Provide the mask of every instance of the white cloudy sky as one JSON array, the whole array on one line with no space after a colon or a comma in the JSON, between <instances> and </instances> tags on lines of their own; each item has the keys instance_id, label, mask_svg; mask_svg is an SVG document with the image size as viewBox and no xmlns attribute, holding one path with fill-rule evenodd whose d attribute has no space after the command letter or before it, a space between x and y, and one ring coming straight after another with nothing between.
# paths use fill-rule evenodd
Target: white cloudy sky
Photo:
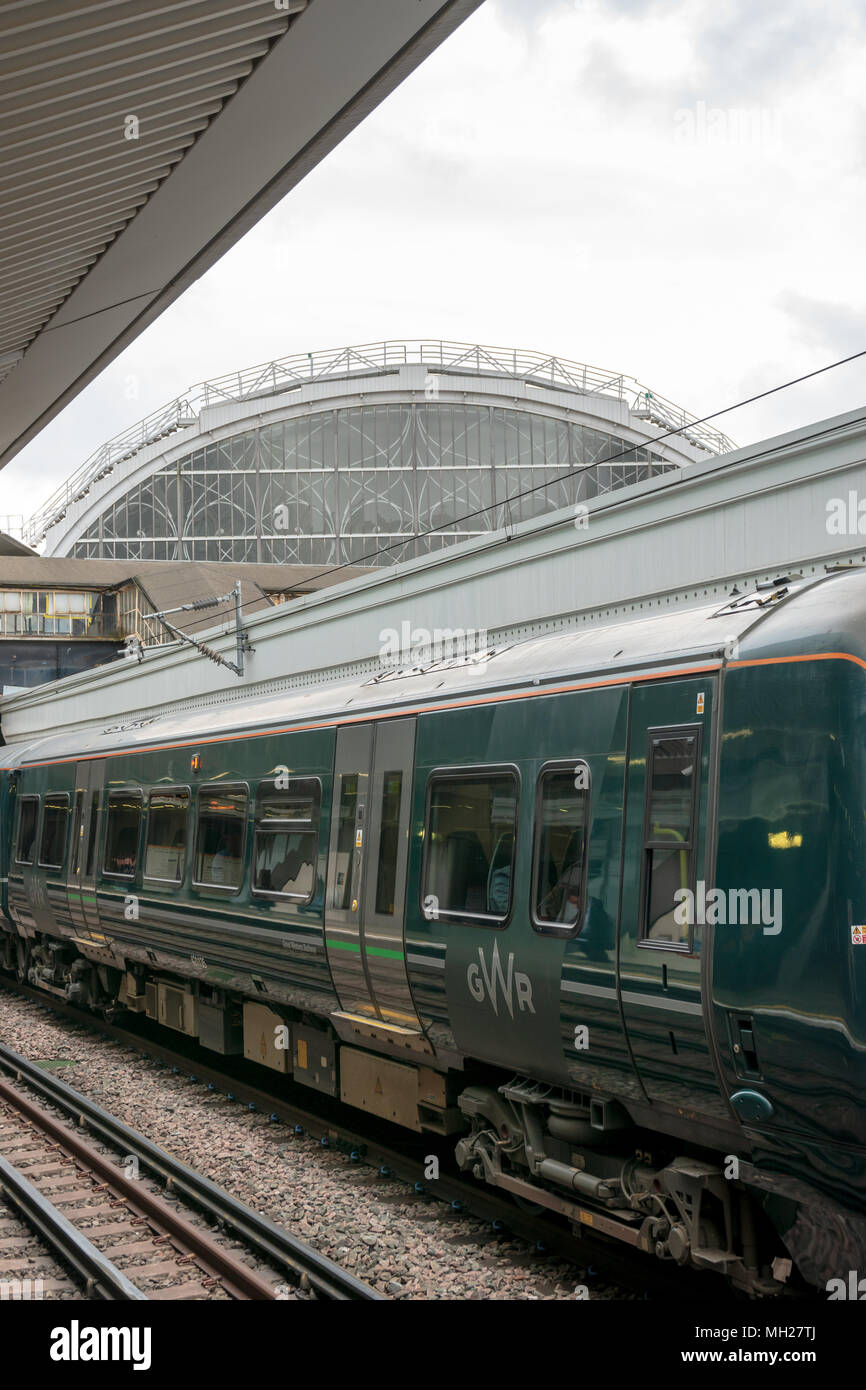
<instances>
[{"instance_id":1,"label":"white cloudy sky","mask_svg":"<svg viewBox=\"0 0 866 1390\"><path fill-rule=\"evenodd\" d=\"M866 207L866 12L861 0L489 0L310 176L129 348L0 474L0 513L28 513L104 440L205 377L290 353L385 338L434 337L534 348L629 373L700 416L866 346L864 264ZM718 421L739 444L864 404L866 359Z\"/></svg>"}]
</instances>

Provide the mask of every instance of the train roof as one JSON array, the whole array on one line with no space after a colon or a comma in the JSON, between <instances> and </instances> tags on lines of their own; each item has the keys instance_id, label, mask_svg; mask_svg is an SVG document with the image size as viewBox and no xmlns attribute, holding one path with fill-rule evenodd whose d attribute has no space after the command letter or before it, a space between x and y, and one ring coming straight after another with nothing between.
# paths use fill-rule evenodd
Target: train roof
<instances>
[{"instance_id":1,"label":"train roof","mask_svg":"<svg viewBox=\"0 0 866 1390\"><path fill-rule=\"evenodd\" d=\"M815 577L780 577L775 582L686 610L665 597L646 602L646 610L621 621L600 622L482 648L463 656L446 656L419 665L329 681L325 672L321 684L265 696L240 692L237 699L210 706L143 715L11 745L0 754L0 763L5 769L56 760L85 759L120 751L217 739L250 732L391 714L512 690L558 687L563 680L614 684L656 670L712 669L734 656L741 659L793 650L849 650L853 627L866 634L866 573L847 568L846 572Z\"/></svg>"}]
</instances>

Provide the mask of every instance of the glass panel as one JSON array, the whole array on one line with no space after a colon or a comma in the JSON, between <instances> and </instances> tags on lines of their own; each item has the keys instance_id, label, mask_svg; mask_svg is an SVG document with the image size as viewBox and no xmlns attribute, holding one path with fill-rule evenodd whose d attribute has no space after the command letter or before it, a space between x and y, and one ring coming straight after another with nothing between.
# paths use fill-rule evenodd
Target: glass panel
<instances>
[{"instance_id":1,"label":"glass panel","mask_svg":"<svg viewBox=\"0 0 866 1390\"><path fill-rule=\"evenodd\" d=\"M235 889L239 888L243 878L243 848L248 799L246 791L218 790L200 791L196 851L195 876L197 883Z\"/></svg>"},{"instance_id":2,"label":"glass panel","mask_svg":"<svg viewBox=\"0 0 866 1390\"><path fill-rule=\"evenodd\" d=\"M311 826L318 821L319 805L319 783L314 780L306 780L291 783L287 790L260 793L257 811L257 820L259 824L263 822L284 822L303 823Z\"/></svg>"},{"instance_id":3,"label":"glass panel","mask_svg":"<svg viewBox=\"0 0 866 1390\"><path fill-rule=\"evenodd\" d=\"M21 800L20 809L19 829L17 845L17 862L31 864L33 861L38 815L39 802L37 798L29 798Z\"/></svg>"},{"instance_id":4,"label":"glass panel","mask_svg":"<svg viewBox=\"0 0 866 1390\"><path fill-rule=\"evenodd\" d=\"M88 829L88 838L85 873L88 878L92 877L94 872L96 837L99 813L100 799L100 792L93 792L91 800L90 819Z\"/></svg>"},{"instance_id":5,"label":"glass panel","mask_svg":"<svg viewBox=\"0 0 866 1390\"><path fill-rule=\"evenodd\" d=\"M541 780L536 870L535 915L539 922L572 926L580 920L583 909L589 794L587 787L574 785L578 779L573 768L545 773Z\"/></svg>"},{"instance_id":6,"label":"glass panel","mask_svg":"<svg viewBox=\"0 0 866 1390\"><path fill-rule=\"evenodd\" d=\"M150 793L146 853L144 871L145 876L179 883L184 876L189 800L189 793L185 791Z\"/></svg>"},{"instance_id":7,"label":"glass panel","mask_svg":"<svg viewBox=\"0 0 866 1390\"><path fill-rule=\"evenodd\" d=\"M103 873L124 877L134 877L137 863L141 815L141 799L139 794L130 792L109 794L107 808L108 818Z\"/></svg>"},{"instance_id":8,"label":"glass panel","mask_svg":"<svg viewBox=\"0 0 866 1390\"><path fill-rule=\"evenodd\" d=\"M260 891L277 893L306 901L312 897L315 880L317 837L313 831L287 830L283 831L269 830L257 834L254 871L254 887Z\"/></svg>"},{"instance_id":9,"label":"glass panel","mask_svg":"<svg viewBox=\"0 0 866 1390\"><path fill-rule=\"evenodd\" d=\"M82 844L80 835L85 792L80 789L75 792L75 805L74 810L71 853L71 867L74 873L80 869Z\"/></svg>"},{"instance_id":10,"label":"glass panel","mask_svg":"<svg viewBox=\"0 0 866 1390\"><path fill-rule=\"evenodd\" d=\"M680 890L691 888L694 835L693 807L697 770L698 739L696 734L679 734L671 736L651 736L648 774L648 809L645 845L645 888L643 934L645 940L682 945L689 945L691 928L686 912L679 908L674 895Z\"/></svg>"},{"instance_id":11,"label":"glass panel","mask_svg":"<svg viewBox=\"0 0 866 1390\"><path fill-rule=\"evenodd\" d=\"M341 774L334 888L333 908L345 910L350 909L353 899L356 857L354 853L355 823L359 777L358 773Z\"/></svg>"},{"instance_id":12,"label":"glass panel","mask_svg":"<svg viewBox=\"0 0 866 1390\"><path fill-rule=\"evenodd\" d=\"M690 929L687 913L681 909L676 915L687 919L679 923L675 918L676 904L674 895L678 890L690 888L689 850L672 847L665 849L650 849L647 854L648 894L645 939L688 945Z\"/></svg>"},{"instance_id":13,"label":"glass panel","mask_svg":"<svg viewBox=\"0 0 866 1390\"><path fill-rule=\"evenodd\" d=\"M68 798L59 796L47 796L45 802L45 807L39 861L42 866L53 868L60 868L63 862L65 847L67 818L68 814Z\"/></svg>"},{"instance_id":14,"label":"glass panel","mask_svg":"<svg viewBox=\"0 0 866 1390\"><path fill-rule=\"evenodd\" d=\"M380 834L375 909L377 914L393 915L395 906L395 894L399 841L400 814L402 794L402 772L385 772L380 815Z\"/></svg>"},{"instance_id":15,"label":"glass panel","mask_svg":"<svg viewBox=\"0 0 866 1390\"><path fill-rule=\"evenodd\" d=\"M693 734L668 738L653 738L651 748L651 780L649 821L647 829L647 843L664 844L675 841L691 844L691 820L696 751L696 739Z\"/></svg>"},{"instance_id":16,"label":"glass panel","mask_svg":"<svg viewBox=\"0 0 866 1390\"><path fill-rule=\"evenodd\" d=\"M424 896L434 898L437 911L505 918L510 907L512 866L517 808L517 780L509 773L483 777L436 778L431 792Z\"/></svg>"},{"instance_id":17,"label":"glass panel","mask_svg":"<svg viewBox=\"0 0 866 1390\"><path fill-rule=\"evenodd\" d=\"M315 886L320 796L320 785L316 779L298 779L282 790L266 790L258 793L254 863L254 887L259 891L278 893L302 901L310 901Z\"/></svg>"}]
</instances>

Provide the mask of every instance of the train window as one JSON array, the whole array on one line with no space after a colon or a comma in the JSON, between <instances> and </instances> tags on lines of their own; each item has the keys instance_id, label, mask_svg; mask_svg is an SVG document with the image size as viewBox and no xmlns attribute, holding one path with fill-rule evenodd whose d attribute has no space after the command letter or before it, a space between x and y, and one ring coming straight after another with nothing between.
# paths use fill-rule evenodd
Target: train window
<instances>
[{"instance_id":1,"label":"train window","mask_svg":"<svg viewBox=\"0 0 866 1390\"><path fill-rule=\"evenodd\" d=\"M108 876L127 878L134 878L137 865L142 809L142 797L140 792L134 791L109 793L107 800L107 825L103 869L103 873Z\"/></svg>"},{"instance_id":2,"label":"train window","mask_svg":"<svg viewBox=\"0 0 866 1390\"><path fill-rule=\"evenodd\" d=\"M511 909L519 779L514 771L486 771L438 774L431 778L425 839L425 862L422 882L425 911L434 910L436 914L503 923Z\"/></svg>"},{"instance_id":3,"label":"train window","mask_svg":"<svg viewBox=\"0 0 866 1390\"><path fill-rule=\"evenodd\" d=\"M694 889L693 873L696 832L696 792L699 773L700 731L696 728L683 730L650 730L648 748L644 837L642 901L642 942L684 949L690 949L692 924L678 921L676 892L681 889Z\"/></svg>"},{"instance_id":4,"label":"train window","mask_svg":"<svg viewBox=\"0 0 866 1390\"><path fill-rule=\"evenodd\" d=\"M586 900L586 867L589 820L590 778L587 763L570 763L543 769L539 778L536 799L535 849L533 868L533 922L538 930L558 934L576 932L582 923Z\"/></svg>"},{"instance_id":5,"label":"train window","mask_svg":"<svg viewBox=\"0 0 866 1390\"><path fill-rule=\"evenodd\" d=\"M358 857L355 853L355 823L358 797L359 773L341 773L338 812L338 828L336 850L336 871L334 875L334 895L333 908L340 910L349 910L353 901Z\"/></svg>"},{"instance_id":6,"label":"train window","mask_svg":"<svg viewBox=\"0 0 866 1390\"><path fill-rule=\"evenodd\" d=\"M80 873L82 850L82 841L81 837L82 821L85 794L83 789L77 789L75 793L70 848L70 878L74 879Z\"/></svg>"},{"instance_id":7,"label":"train window","mask_svg":"<svg viewBox=\"0 0 866 1390\"><path fill-rule=\"evenodd\" d=\"M145 877L173 883L181 882L184 876L190 794L189 789L152 790L149 797L144 870Z\"/></svg>"},{"instance_id":8,"label":"train window","mask_svg":"<svg viewBox=\"0 0 866 1390\"><path fill-rule=\"evenodd\" d=\"M253 862L253 887L255 892L288 898L300 902L310 902L315 889L321 791L318 778L291 780L287 789L277 791L269 784L260 789L257 797Z\"/></svg>"},{"instance_id":9,"label":"train window","mask_svg":"<svg viewBox=\"0 0 866 1390\"><path fill-rule=\"evenodd\" d=\"M202 788L199 793L195 853L195 881L198 885L236 891L240 888L243 877L243 861L248 802L248 789L211 786Z\"/></svg>"},{"instance_id":10,"label":"train window","mask_svg":"<svg viewBox=\"0 0 866 1390\"><path fill-rule=\"evenodd\" d=\"M100 795L98 791L94 791L91 796L90 815L87 836L87 845L85 869L85 874L88 878L92 878L94 872L95 854L100 801Z\"/></svg>"},{"instance_id":11,"label":"train window","mask_svg":"<svg viewBox=\"0 0 866 1390\"><path fill-rule=\"evenodd\" d=\"M376 889L375 910L377 914L390 916L394 915L397 870L400 841L399 833L402 792L402 771L392 771L384 773L380 815L380 832Z\"/></svg>"},{"instance_id":12,"label":"train window","mask_svg":"<svg viewBox=\"0 0 866 1390\"><path fill-rule=\"evenodd\" d=\"M58 869L62 866L65 852L67 821L69 809L69 798L67 794L46 795L44 809L42 831L39 854L39 864L43 867Z\"/></svg>"},{"instance_id":13,"label":"train window","mask_svg":"<svg viewBox=\"0 0 866 1390\"><path fill-rule=\"evenodd\" d=\"M16 856L16 862L24 864L32 864L34 856L39 807L39 797L23 797L19 803L19 817Z\"/></svg>"}]
</instances>

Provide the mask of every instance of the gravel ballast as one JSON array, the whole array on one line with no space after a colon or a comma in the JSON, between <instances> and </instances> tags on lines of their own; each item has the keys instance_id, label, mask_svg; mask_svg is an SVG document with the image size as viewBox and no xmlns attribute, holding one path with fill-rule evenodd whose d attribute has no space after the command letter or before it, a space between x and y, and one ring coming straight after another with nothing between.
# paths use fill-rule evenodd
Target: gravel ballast
<instances>
[{"instance_id":1,"label":"gravel ballast","mask_svg":"<svg viewBox=\"0 0 866 1390\"><path fill-rule=\"evenodd\" d=\"M377 1171L263 1116L166 1069L129 1047L50 1013L48 1008L0 990L0 1039L32 1060L72 1062L59 1073L66 1082L255 1209L285 1227L372 1286L396 1299L580 1300L634 1298L636 1294L594 1280L592 1270L531 1251L523 1241L496 1236L489 1224L412 1190L403 1182L380 1176Z\"/></svg>"}]
</instances>

